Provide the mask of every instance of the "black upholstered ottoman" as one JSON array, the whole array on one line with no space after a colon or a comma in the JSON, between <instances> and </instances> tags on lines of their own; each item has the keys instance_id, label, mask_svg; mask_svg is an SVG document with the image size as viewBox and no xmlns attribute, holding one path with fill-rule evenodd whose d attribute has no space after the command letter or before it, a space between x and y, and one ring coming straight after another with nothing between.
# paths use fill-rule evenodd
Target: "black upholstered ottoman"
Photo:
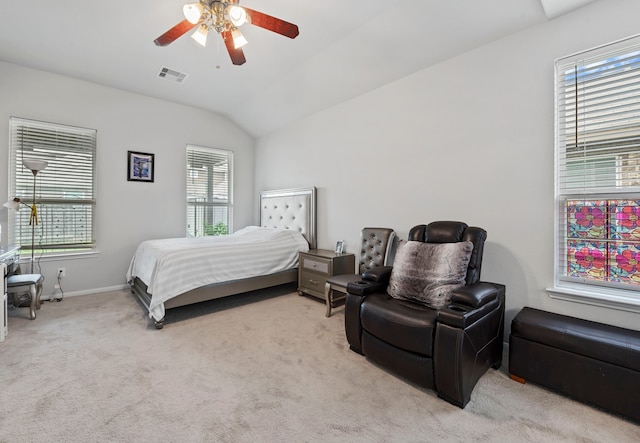
<instances>
[{"instance_id":1,"label":"black upholstered ottoman","mask_svg":"<svg viewBox=\"0 0 640 443\"><path fill-rule=\"evenodd\" d=\"M516 316L512 322L509 343L509 372L511 378L522 383L529 381L557 391L575 399L627 417L640 422L640 331L631 330L525 307Z\"/></svg>"}]
</instances>

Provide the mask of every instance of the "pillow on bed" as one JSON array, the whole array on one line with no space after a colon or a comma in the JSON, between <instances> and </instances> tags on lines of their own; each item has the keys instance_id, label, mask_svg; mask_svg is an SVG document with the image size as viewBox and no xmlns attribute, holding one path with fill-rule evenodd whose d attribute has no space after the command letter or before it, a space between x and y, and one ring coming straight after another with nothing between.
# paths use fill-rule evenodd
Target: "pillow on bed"
<instances>
[{"instance_id":1,"label":"pillow on bed","mask_svg":"<svg viewBox=\"0 0 640 443\"><path fill-rule=\"evenodd\" d=\"M390 296L399 299L418 301L436 308L442 307L450 301L452 291L465 285L467 268L473 248L473 243L469 241L453 243L428 243L413 241L401 241L397 250L387 291Z\"/></svg>"}]
</instances>

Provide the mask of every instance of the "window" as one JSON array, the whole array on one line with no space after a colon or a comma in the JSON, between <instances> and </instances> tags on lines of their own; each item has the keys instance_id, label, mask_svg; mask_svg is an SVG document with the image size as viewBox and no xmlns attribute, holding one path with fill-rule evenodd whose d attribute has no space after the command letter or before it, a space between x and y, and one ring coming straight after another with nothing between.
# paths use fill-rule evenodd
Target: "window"
<instances>
[{"instance_id":1,"label":"window","mask_svg":"<svg viewBox=\"0 0 640 443\"><path fill-rule=\"evenodd\" d=\"M188 145L187 150L187 169L186 173L187 181L187 236L191 237L221 235L225 235L230 232L231 224L231 211L232 193L231 186L232 152L228 151Z\"/></svg>"},{"instance_id":2,"label":"window","mask_svg":"<svg viewBox=\"0 0 640 443\"><path fill-rule=\"evenodd\" d=\"M628 40L556 61L556 232L555 287L551 292L551 296L631 310L640 310L640 37Z\"/></svg>"},{"instance_id":3,"label":"window","mask_svg":"<svg viewBox=\"0 0 640 443\"><path fill-rule=\"evenodd\" d=\"M10 128L9 194L30 206L34 200L34 174L22 164L24 160L42 160L47 162L46 168L37 173L35 181L35 197L39 223L32 232L29 210L9 211L9 243L21 246L22 251L31 251L33 233L34 237L34 252L39 253L71 253L91 250L95 247L94 228L96 130L87 129L10 117Z\"/></svg>"}]
</instances>

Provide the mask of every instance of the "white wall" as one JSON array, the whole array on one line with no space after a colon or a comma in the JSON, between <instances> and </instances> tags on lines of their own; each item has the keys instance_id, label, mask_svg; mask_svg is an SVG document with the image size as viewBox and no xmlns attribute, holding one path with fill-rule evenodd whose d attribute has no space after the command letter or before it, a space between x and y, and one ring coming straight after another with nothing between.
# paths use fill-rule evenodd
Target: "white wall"
<instances>
[{"instance_id":1,"label":"white wall","mask_svg":"<svg viewBox=\"0 0 640 443\"><path fill-rule=\"evenodd\" d=\"M0 62L0 123L0 168L0 200L7 201L8 119L13 116L97 129L97 182L96 237L99 254L96 258L77 258L69 260L40 261L45 279L43 295L53 294L57 267L66 267L66 275L62 288L69 294L87 293L124 285L127 267L138 243L149 238L185 236L185 193L185 145L190 144L234 150L235 228L254 223L254 139L223 116L205 111L65 77ZM155 153L155 183L127 182L127 150ZM3 240L6 241L7 208L0 207ZM169 82L166 87L176 87Z\"/></svg>"},{"instance_id":2,"label":"white wall","mask_svg":"<svg viewBox=\"0 0 640 443\"><path fill-rule=\"evenodd\" d=\"M258 139L256 153L256 187L260 189L316 185L318 189L318 247L332 249L337 240L345 239L349 250L355 251L362 226L389 226L405 239L411 226L441 219L461 220L488 230L482 278L507 285L507 334L512 317L525 305L640 330L639 314L550 299L545 289L553 284L554 162L554 59L640 32L640 2L633 0L602 0L542 25L482 47L315 115L285 129Z\"/></svg>"}]
</instances>

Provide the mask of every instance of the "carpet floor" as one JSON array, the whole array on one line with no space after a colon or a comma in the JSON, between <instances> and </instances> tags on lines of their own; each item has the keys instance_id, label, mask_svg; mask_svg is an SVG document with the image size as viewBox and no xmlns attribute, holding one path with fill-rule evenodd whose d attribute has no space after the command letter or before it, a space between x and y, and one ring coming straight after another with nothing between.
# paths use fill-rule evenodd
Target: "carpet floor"
<instances>
[{"instance_id":1,"label":"carpet floor","mask_svg":"<svg viewBox=\"0 0 640 443\"><path fill-rule=\"evenodd\" d=\"M466 408L461 409L371 363L349 349L344 334L344 313L340 307L327 319L323 302L297 294L291 285L169 310L163 330L155 330L132 293L124 290L43 303L36 320L29 320L26 307L9 312L9 334L0 345L0 442L420 442L640 442L639 425L572 400L535 385L515 383L506 376L507 359L500 370L490 370L480 379Z\"/></svg>"}]
</instances>

